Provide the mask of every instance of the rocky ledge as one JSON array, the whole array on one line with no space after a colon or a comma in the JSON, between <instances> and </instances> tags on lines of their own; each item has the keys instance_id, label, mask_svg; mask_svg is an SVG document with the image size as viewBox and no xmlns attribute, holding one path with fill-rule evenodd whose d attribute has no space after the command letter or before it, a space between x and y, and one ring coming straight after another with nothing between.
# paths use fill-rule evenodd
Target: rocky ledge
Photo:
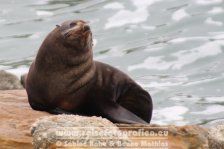
<instances>
[{"instance_id":1,"label":"rocky ledge","mask_svg":"<svg viewBox=\"0 0 224 149\"><path fill-rule=\"evenodd\" d=\"M27 96L25 90L5 90L0 92L0 142L1 148L8 149L15 149L13 148L22 149L29 149L34 148L34 145L38 143L40 146L42 137L45 137L45 143L48 142L52 148L55 148L57 144L51 140L49 142L49 135L55 135L55 131L62 128L67 130L69 125L75 128L75 126L83 126L85 130L87 126L96 126L100 124L100 122L104 126L108 126L108 128L112 126L118 127L121 129L115 131L122 131L133 130L141 128L144 128L143 132L155 132L152 134L157 134L154 137L140 136L136 140L143 140L148 139L160 141L168 141L169 149L195 149L199 148L202 149L206 149L210 146L212 149L217 148L221 148L223 144L224 133L223 132L224 129L223 124L218 125L213 128L209 129L204 128L196 125L189 125L180 127L172 125L166 126L152 125L116 125L104 119L100 118L89 117L72 116L73 118L69 116L62 115L58 116L53 116L45 112L41 112L32 110L29 105L27 100ZM137 137L133 134L126 140L123 142L132 142ZM163 134L163 136L159 135L158 136L158 132L164 131L163 132L167 131L168 129L168 133ZM119 138L120 136L115 135L115 138ZM67 139L74 139L73 136ZM85 136L89 139L92 139L88 136ZM41 133L42 131L44 134L43 136ZM163 143L167 146L166 142ZM49 127L45 128L45 126L49 126Z\"/></svg>"},{"instance_id":2,"label":"rocky ledge","mask_svg":"<svg viewBox=\"0 0 224 149\"><path fill-rule=\"evenodd\" d=\"M31 149L32 147L32 137L30 132L30 128L31 126L35 121L37 119L43 116L49 115L48 113L35 111L31 109L28 103L27 96L25 90L6 90L4 91L0 91L0 142L1 146L0 148L7 149L16 149L14 148L21 149Z\"/></svg>"}]
</instances>

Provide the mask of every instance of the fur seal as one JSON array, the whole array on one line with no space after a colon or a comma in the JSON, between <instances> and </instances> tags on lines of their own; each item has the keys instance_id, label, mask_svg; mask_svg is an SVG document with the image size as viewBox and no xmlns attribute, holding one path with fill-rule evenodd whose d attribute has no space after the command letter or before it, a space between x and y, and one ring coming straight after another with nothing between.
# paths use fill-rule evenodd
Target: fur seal
<instances>
[{"instance_id":1,"label":"fur seal","mask_svg":"<svg viewBox=\"0 0 224 149\"><path fill-rule=\"evenodd\" d=\"M106 118L115 123L127 123L132 124L141 123L146 124L150 122L153 108L152 100L148 92L142 89L137 83L124 73L117 69L109 65L93 60L92 44L92 33L89 25L85 21L79 20L70 20L58 25L49 33L41 45L36 57L30 67L25 84L26 89L30 105L34 110L45 111L56 114L60 114L64 113L71 114L77 114L89 116L101 116Z\"/></svg>"}]
</instances>

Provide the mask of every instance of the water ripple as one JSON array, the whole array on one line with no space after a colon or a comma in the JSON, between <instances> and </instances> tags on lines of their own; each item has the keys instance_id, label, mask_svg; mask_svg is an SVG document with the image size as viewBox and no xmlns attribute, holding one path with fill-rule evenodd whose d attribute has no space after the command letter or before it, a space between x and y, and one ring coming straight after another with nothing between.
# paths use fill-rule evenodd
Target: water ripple
<instances>
[{"instance_id":1,"label":"water ripple","mask_svg":"<svg viewBox=\"0 0 224 149\"><path fill-rule=\"evenodd\" d=\"M165 124L170 123L181 124L196 123L203 124L209 121L215 120L223 117L224 83L224 51L224 38L223 25L224 21L223 17L224 9L223 0L121 0L123 1L115 0L39 0L13 1L1 0L0 5L0 68L14 73L18 76L28 71L28 67L34 58L39 47L44 38L56 25L67 19L81 19L88 20L92 29L94 38L94 59L110 64L118 68L127 73L151 94L154 104L154 108L153 123L157 123Z\"/></svg>"}]
</instances>

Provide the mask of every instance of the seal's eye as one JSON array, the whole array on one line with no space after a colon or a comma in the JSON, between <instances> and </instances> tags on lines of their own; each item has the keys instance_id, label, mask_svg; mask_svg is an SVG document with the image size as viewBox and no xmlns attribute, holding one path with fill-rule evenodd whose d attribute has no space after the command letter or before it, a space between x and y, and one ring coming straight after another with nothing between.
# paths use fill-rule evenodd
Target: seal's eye
<instances>
[{"instance_id":1,"label":"seal's eye","mask_svg":"<svg viewBox=\"0 0 224 149\"><path fill-rule=\"evenodd\" d=\"M60 25L56 25L56 27L60 27Z\"/></svg>"},{"instance_id":2,"label":"seal's eye","mask_svg":"<svg viewBox=\"0 0 224 149\"><path fill-rule=\"evenodd\" d=\"M77 23L76 22L72 22L71 24L70 22L70 27L73 27L77 25Z\"/></svg>"}]
</instances>

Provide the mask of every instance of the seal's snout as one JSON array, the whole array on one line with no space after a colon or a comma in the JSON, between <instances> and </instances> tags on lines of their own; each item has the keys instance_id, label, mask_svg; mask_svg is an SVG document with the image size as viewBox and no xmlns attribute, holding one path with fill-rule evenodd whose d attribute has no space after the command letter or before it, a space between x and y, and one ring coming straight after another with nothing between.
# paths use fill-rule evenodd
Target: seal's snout
<instances>
[{"instance_id":1,"label":"seal's snout","mask_svg":"<svg viewBox=\"0 0 224 149\"><path fill-rule=\"evenodd\" d=\"M83 27L83 32L91 31L90 30L90 26L86 24L84 24Z\"/></svg>"}]
</instances>

